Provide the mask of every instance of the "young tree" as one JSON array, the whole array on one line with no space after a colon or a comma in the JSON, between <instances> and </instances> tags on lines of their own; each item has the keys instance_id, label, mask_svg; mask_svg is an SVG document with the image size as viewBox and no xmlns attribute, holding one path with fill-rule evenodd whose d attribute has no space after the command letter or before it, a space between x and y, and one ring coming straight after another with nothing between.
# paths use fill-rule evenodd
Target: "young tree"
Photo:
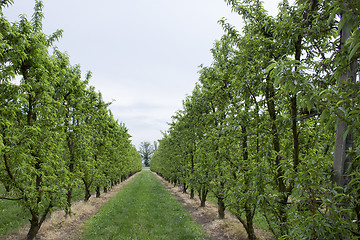
<instances>
[{"instance_id":1,"label":"young tree","mask_svg":"<svg viewBox=\"0 0 360 240\"><path fill-rule=\"evenodd\" d=\"M68 174L61 156L63 151L62 144L64 135L61 123L64 113L61 103L54 98L54 87L58 79L56 75L58 69L53 65L47 50L61 34L61 30L49 37L45 36L42 32L42 1L36 1L35 10L32 20L28 21L25 16L22 16L20 22L13 25L13 31L10 37L15 36L22 41L9 41L12 45L10 49L22 49L22 57L17 59L11 57L11 66L14 72L21 75L22 79L19 87L18 94L11 96L18 98L10 101L16 103L17 110L9 115L13 119L11 128L2 129L6 147L1 158L6 170L6 177L9 188L31 214L30 229L26 239L33 239L44 221L54 207L62 207L64 203L63 195Z\"/></svg>"}]
</instances>

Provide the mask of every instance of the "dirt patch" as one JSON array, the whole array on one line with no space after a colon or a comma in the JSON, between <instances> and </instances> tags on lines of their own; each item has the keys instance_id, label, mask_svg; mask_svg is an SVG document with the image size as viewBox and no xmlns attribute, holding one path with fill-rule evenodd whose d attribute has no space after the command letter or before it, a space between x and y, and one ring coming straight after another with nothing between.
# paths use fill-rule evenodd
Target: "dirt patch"
<instances>
[{"instance_id":1,"label":"dirt patch","mask_svg":"<svg viewBox=\"0 0 360 240\"><path fill-rule=\"evenodd\" d=\"M154 173L160 181L172 195L176 197L179 202L183 204L184 208L188 211L194 220L198 223L202 225L206 233L206 238L210 240L247 240L247 235L245 230L241 223L236 218L234 215L227 211L226 212L225 219L219 219L218 214L217 205L210 202L206 202L206 207L200 207L200 202L199 198L191 199L188 193L183 193L180 188L169 183L159 176ZM260 229L255 229L256 236L260 239L266 239L272 236Z\"/></svg>"},{"instance_id":2,"label":"dirt patch","mask_svg":"<svg viewBox=\"0 0 360 240\"><path fill-rule=\"evenodd\" d=\"M101 206L117 194L120 189L131 181L137 174L135 174L128 179L121 183L115 186L110 190L106 193L102 193L101 197L99 198L92 196L88 202L80 201L73 203L72 210L75 213L71 216L65 217L64 211L59 210L52 213L50 217L44 222L38 234L37 235L36 239L41 240L79 240L81 239L83 223L89 219L98 212ZM30 226L25 226L17 231L1 238L3 240L14 240L25 239Z\"/></svg>"}]
</instances>

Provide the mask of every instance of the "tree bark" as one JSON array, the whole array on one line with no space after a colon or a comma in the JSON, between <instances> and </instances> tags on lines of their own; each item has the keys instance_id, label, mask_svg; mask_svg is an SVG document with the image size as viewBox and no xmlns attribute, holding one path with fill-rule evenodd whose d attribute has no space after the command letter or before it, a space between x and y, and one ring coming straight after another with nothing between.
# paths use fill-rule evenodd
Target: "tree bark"
<instances>
[{"instance_id":1,"label":"tree bark","mask_svg":"<svg viewBox=\"0 0 360 240\"><path fill-rule=\"evenodd\" d=\"M245 165L243 172L244 172L244 178L245 190L243 191L248 191L251 185L248 166L249 162L248 142L248 138L247 129L245 125L242 125L242 130L243 138L242 143L243 153L242 151L243 157L243 161ZM253 212L249 203L252 199L247 199L243 207L245 211L246 217L246 219L242 219L241 221L245 228L248 235L248 239L256 239L253 222ZM247 106L246 104L246 108L247 110Z\"/></svg>"},{"instance_id":2,"label":"tree bark","mask_svg":"<svg viewBox=\"0 0 360 240\"><path fill-rule=\"evenodd\" d=\"M218 197L218 215L220 219L224 219L225 217L225 211L226 207L225 206L224 199L220 197Z\"/></svg>"},{"instance_id":3,"label":"tree bark","mask_svg":"<svg viewBox=\"0 0 360 240\"><path fill-rule=\"evenodd\" d=\"M184 192L182 193L186 193L187 189L187 187L186 183L181 184L183 185L182 191Z\"/></svg>"},{"instance_id":4,"label":"tree bark","mask_svg":"<svg viewBox=\"0 0 360 240\"><path fill-rule=\"evenodd\" d=\"M67 193L67 204L65 212L66 212L66 215L70 215L71 213L71 203L72 193L73 189L71 188L70 188Z\"/></svg>"},{"instance_id":5,"label":"tree bark","mask_svg":"<svg viewBox=\"0 0 360 240\"><path fill-rule=\"evenodd\" d=\"M336 136L334 154L333 168L335 172L335 182L340 186L345 186L349 180L346 175L352 172L350 168L352 159L350 155L346 153L353 145L353 137L351 131L345 136L348 125L345 121L340 119L336 131ZM348 70L344 71L341 75L338 81L338 85L341 90L344 83L349 82L356 82L356 73L358 68L357 59L353 59L349 64ZM345 31L347 28L348 22L346 22L343 27L340 34L340 50L342 49L347 40L351 35L351 28L346 33Z\"/></svg>"},{"instance_id":6,"label":"tree bark","mask_svg":"<svg viewBox=\"0 0 360 240\"><path fill-rule=\"evenodd\" d=\"M256 240L257 238L254 229L253 223L251 220L250 222L241 217L241 215L237 214L235 214L237 219L241 222L245 229L247 233L248 237L249 240ZM246 211L246 218L250 217L248 213L248 211ZM245 207L245 209L250 209L247 207Z\"/></svg>"},{"instance_id":7,"label":"tree bark","mask_svg":"<svg viewBox=\"0 0 360 240\"><path fill-rule=\"evenodd\" d=\"M293 144L293 168L295 172L297 172L297 168L299 164L300 160L299 159L299 142L298 138L299 134L298 135L297 118L298 111L297 106L297 92L295 92L291 98L291 108L292 124ZM295 60L299 61L299 63L301 59L302 41L302 37L300 34L295 44L295 50L296 48L295 55ZM295 72L299 71L298 70L298 64L296 64L295 68Z\"/></svg>"},{"instance_id":8,"label":"tree bark","mask_svg":"<svg viewBox=\"0 0 360 240\"><path fill-rule=\"evenodd\" d=\"M26 240L31 240L35 239L36 236L40 228L38 220L39 219L35 217L34 215L30 221L30 228L28 232Z\"/></svg>"},{"instance_id":9,"label":"tree bark","mask_svg":"<svg viewBox=\"0 0 360 240\"><path fill-rule=\"evenodd\" d=\"M195 175L194 174L194 154L196 146L194 143L194 149L191 153L191 176ZM190 199L194 199L194 188L195 187L191 186L190 191Z\"/></svg>"},{"instance_id":10,"label":"tree bark","mask_svg":"<svg viewBox=\"0 0 360 240\"><path fill-rule=\"evenodd\" d=\"M45 220L50 211L53 206L50 202L48 206L40 218L40 214L36 211L30 209L30 210L32 217L30 220L30 228L27 235L26 240L34 240L42 224Z\"/></svg>"},{"instance_id":11,"label":"tree bark","mask_svg":"<svg viewBox=\"0 0 360 240\"><path fill-rule=\"evenodd\" d=\"M96 198L100 198L101 194L100 186L97 186L96 189Z\"/></svg>"},{"instance_id":12,"label":"tree bark","mask_svg":"<svg viewBox=\"0 0 360 240\"><path fill-rule=\"evenodd\" d=\"M204 207L205 207L206 203L206 200L208 191L205 185L203 183L200 188L200 197L201 205L199 206Z\"/></svg>"},{"instance_id":13,"label":"tree bark","mask_svg":"<svg viewBox=\"0 0 360 240\"><path fill-rule=\"evenodd\" d=\"M246 219L246 224L247 222L246 230L248 235L248 239L250 240L254 240L258 238L256 236L255 234L253 222L254 215L250 207L247 203L245 207Z\"/></svg>"},{"instance_id":14,"label":"tree bark","mask_svg":"<svg viewBox=\"0 0 360 240\"><path fill-rule=\"evenodd\" d=\"M283 175L284 177L283 169L280 163L280 138L277 127L276 122L276 113L275 104L274 100L275 94L274 86L269 74L266 80L266 92L265 92L267 107L271 122L271 128L273 147L275 151L276 156L275 157L276 177L277 187L280 194L279 199L280 197L280 202L287 202L288 198L286 184L285 186ZM284 205L279 205L277 209L278 217L280 224L280 230L283 234L287 234L287 228L285 224L287 221L286 210L284 209Z\"/></svg>"},{"instance_id":15,"label":"tree bark","mask_svg":"<svg viewBox=\"0 0 360 240\"><path fill-rule=\"evenodd\" d=\"M191 187L190 192L190 199L194 199L194 189L195 188Z\"/></svg>"},{"instance_id":16,"label":"tree bark","mask_svg":"<svg viewBox=\"0 0 360 240\"><path fill-rule=\"evenodd\" d=\"M90 190L90 184L87 183L85 179L83 179L84 186L85 188L85 192L84 201L86 202L90 199L91 195Z\"/></svg>"},{"instance_id":17,"label":"tree bark","mask_svg":"<svg viewBox=\"0 0 360 240\"><path fill-rule=\"evenodd\" d=\"M69 109L67 109L66 118L67 118L65 123L66 123L65 133L67 136L66 138L70 156L70 161L68 167L70 173L71 175L74 171L75 159L74 145L74 141L73 136L70 131L68 132L67 133L68 127ZM73 191L72 186L71 184L70 186L67 193L67 205L66 214L70 214L71 210L71 207L72 189Z\"/></svg>"}]
</instances>

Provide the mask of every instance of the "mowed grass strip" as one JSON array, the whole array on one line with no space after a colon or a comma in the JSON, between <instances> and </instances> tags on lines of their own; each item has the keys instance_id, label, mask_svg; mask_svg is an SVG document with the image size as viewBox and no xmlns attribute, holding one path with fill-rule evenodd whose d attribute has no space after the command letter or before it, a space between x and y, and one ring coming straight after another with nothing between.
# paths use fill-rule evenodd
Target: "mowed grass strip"
<instances>
[{"instance_id":1,"label":"mowed grass strip","mask_svg":"<svg viewBox=\"0 0 360 240\"><path fill-rule=\"evenodd\" d=\"M203 231L200 225L193 222L189 214L183 207L165 188L149 170L143 170L139 175L128 184L121 189L119 193L102 207L98 214L91 218L85 225L85 230L83 234L83 239L87 240L96 239L139 239L154 240L167 239L171 240L182 239L186 240L197 239L203 239Z\"/></svg>"}]
</instances>

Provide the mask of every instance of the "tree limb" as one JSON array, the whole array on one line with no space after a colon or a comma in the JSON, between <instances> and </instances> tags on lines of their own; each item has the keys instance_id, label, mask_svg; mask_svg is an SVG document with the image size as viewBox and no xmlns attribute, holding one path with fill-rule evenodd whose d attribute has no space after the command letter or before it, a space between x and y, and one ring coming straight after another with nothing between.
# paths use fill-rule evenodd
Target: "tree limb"
<instances>
[{"instance_id":1,"label":"tree limb","mask_svg":"<svg viewBox=\"0 0 360 240\"><path fill-rule=\"evenodd\" d=\"M296 121L301 121L312 117L321 115L322 114L318 112L314 112L309 114L296 118Z\"/></svg>"},{"instance_id":2,"label":"tree limb","mask_svg":"<svg viewBox=\"0 0 360 240\"><path fill-rule=\"evenodd\" d=\"M0 197L0 200L7 200L16 201L24 199L22 197L20 198L14 198Z\"/></svg>"}]
</instances>

